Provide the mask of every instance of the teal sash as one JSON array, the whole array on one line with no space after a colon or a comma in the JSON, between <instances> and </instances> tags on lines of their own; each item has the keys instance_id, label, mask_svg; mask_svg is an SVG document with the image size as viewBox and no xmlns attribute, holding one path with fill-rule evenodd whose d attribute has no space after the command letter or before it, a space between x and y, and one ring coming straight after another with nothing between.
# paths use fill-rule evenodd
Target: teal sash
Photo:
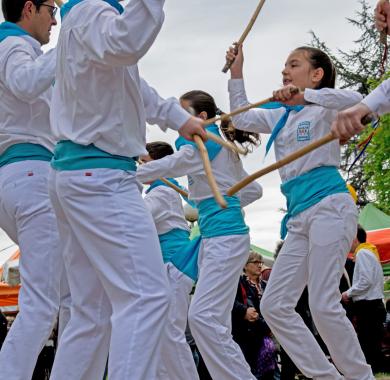
<instances>
[{"instance_id":1,"label":"teal sash","mask_svg":"<svg viewBox=\"0 0 390 380\"><path fill-rule=\"evenodd\" d=\"M77 170L103 168L114 169L118 169L126 171L136 171L136 164L133 158L116 155L113 155L98 148L92 144L85 146L67 140L58 142L55 148L53 158L51 162L53 169L60 171Z\"/></svg>"},{"instance_id":2,"label":"teal sash","mask_svg":"<svg viewBox=\"0 0 390 380\"><path fill-rule=\"evenodd\" d=\"M195 281L197 281L198 275L198 259L201 237L197 237L196 239L192 240L189 239L189 232L181 229L174 229L166 233L159 235L159 237L164 263L170 262L180 271Z\"/></svg>"},{"instance_id":3,"label":"teal sash","mask_svg":"<svg viewBox=\"0 0 390 380\"><path fill-rule=\"evenodd\" d=\"M201 241L201 235L192 240L189 240L182 250L178 251L172 256L171 261L174 266L181 272L188 276L195 282L197 281L198 277L198 260Z\"/></svg>"},{"instance_id":4,"label":"teal sash","mask_svg":"<svg viewBox=\"0 0 390 380\"><path fill-rule=\"evenodd\" d=\"M244 221L240 204L240 200L236 197L223 196L226 199L228 205L226 209L222 209L216 202L214 198L208 198L198 203L199 217L198 221L201 234L203 238L210 238L218 236L239 235L247 234L249 230Z\"/></svg>"},{"instance_id":5,"label":"teal sash","mask_svg":"<svg viewBox=\"0 0 390 380\"><path fill-rule=\"evenodd\" d=\"M186 230L176 228L171 230L166 233L159 235L159 239L162 252L163 258L164 263L171 262L171 259L175 252L180 251L189 241L189 232Z\"/></svg>"},{"instance_id":6,"label":"teal sash","mask_svg":"<svg viewBox=\"0 0 390 380\"><path fill-rule=\"evenodd\" d=\"M32 160L45 161L50 162L53 156L53 154L47 149L41 145L37 144L27 143L18 143L20 144L15 144L6 149L3 154L0 155L0 167L13 163L23 161Z\"/></svg>"},{"instance_id":7,"label":"teal sash","mask_svg":"<svg viewBox=\"0 0 390 380\"><path fill-rule=\"evenodd\" d=\"M75 5L79 4L79 3L84 0L70 0L61 7L60 11L61 19L63 19L67 14ZM122 14L124 10L124 9L119 3L117 0L103 0L108 3L112 6L117 9L120 14Z\"/></svg>"},{"instance_id":8,"label":"teal sash","mask_svg":"<svg viewBox=\"0 0 390 380\"><path fill-rule=\"evenodd\" d=\"M280 189L287 199L287 213L282 221L281 230L281 238L284 239L287 234L287 223L290 218L295 216L319 202L326 197L333 194L349 192L344 181L336 167L332 166L323 166L311 170L282 184Z\"/></svg>"}]
</instances>

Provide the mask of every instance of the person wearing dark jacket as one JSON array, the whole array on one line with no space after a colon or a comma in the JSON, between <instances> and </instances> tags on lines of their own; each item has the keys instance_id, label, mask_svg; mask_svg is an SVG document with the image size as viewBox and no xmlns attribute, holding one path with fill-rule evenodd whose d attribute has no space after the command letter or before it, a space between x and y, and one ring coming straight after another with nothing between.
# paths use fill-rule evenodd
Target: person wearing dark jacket
<instances>
[{"instance_id":1,"label":"person wearing dark jacket","mask_svg":"<svg viewBox=\"0 0 390 380\"><path fill-rule=\"evenodd\" d=\"M244 268L245 274L240 277L237 293L232 312L232 334L235 341L240 347L248 364L250 365L252 373L257 377L259 376L257 363L259 354L264 338L269 330L264 320L261 316L259 307L262 294L261 283L261 272L263 264L263 260L261 255L255 252L251 251L247 262Z\"/></svg>"}]
</instances>

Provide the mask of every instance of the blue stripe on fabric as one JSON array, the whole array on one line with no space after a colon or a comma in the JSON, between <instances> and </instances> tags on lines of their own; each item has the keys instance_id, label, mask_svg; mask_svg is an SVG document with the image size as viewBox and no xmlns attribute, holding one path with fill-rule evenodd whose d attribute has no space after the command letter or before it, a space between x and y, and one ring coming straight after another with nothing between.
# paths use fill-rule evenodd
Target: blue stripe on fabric
<instances>
[{"instance_id":1,"label":"blue stripe on fabric","mask_svg":"<svg viewBox=\"0 0 390 380\"><path fill-rule=\"evenodd\" d=\"M277 137L279 133L284 127L285 126L291 111L299 112L305 107L301 105L294 106L290 106L279 102L270 102L259 107L259 108L268 109L272 109L285 108L285 112L281 118L280 118L275 127L272 131L271 135L266 145L266 151L265 156L267 155L274 141Z\"/></svg>"},{"instance_id":2,"label":"blue stripe on fabric","mask_svg":"<svg viewBox=\"0 0 390 380\"><path fill-rule=\"evenodd\" d=\"M70 0L61 7L60 11L61 19L63 19L69 12L72 8L84 0ZM124 13L124 9L120 3L116 0L103 0L108 3L116 9L117 9L120 14Z\"/></svg>"},{"instance_id":3,"label":"blue stripe on fabric","mask_svg":"<svg viewBox=\"0 0 390 380\"><path fill-rule=\"evenodd\" d=\"M50 162L54 154L41 145L37 144L27 143L21 143L19 144L15 144L6 149L0 156L0 167L13 163L18 162L24 161L31 160L45 161Z\"/></svg>"},{"instance_id":4,"label":"blue stripe on fabric","mask_svg":"<svg viewBox=\"0 0 390 380\"><path fill-rule=\"evenodd\" d=\"M202 238L198 236L186 244L181 251L178 251L172 256L171 261L174 266L181 272L185 274L189 277L195 282L197 281L198 277L198 260L201 242Z\"/></svg>"},{"instance_id":5,"label":"blue stripe on fabric","mask_svg":"<svg viewBox=\"0 0 390 380\"><path fill-rule=\"evenodd\" d=\"M201 234L203 238L209 238L218 236L239 235L247 234L249 230L244 221L239 198L235 197L224 196L227 203L227 208L223 209L217 204L214 198L209 198L202 201L197 204L199 212L199 217L198 221Z\"/></svg>"},{"instance_id":6,"label":"blue stripe on fabric","mask_svg":"<svg viewBox=\"0 0 390 380\"><path fill-rule=\"evenodd\" d=\"M18 25L14 23L7 21L6 21L0 24L0 42L11 36L19 36L30 35L30 34Z\"/></svg>"},{"instance_id":7,"label":"blue stripe on fabric","mask_svg":"<svg viewBox=\"0 0 390 380\"><path fill-rule=\"evenodd\" d=\"M166 233L159 235L159 237L164 263L170 262L181 272L185 274L196 282L198 276L198 260L201 237L200 236L193 240L189 240L190 233L186 230L178 229L174 229Z\"/></svg>"},{"instance_id":8,"label":"blue stripe on fabric","mask_svg":"<svg viewBox=\"0 0 390 380\"><path fill-rule=\"evenodd\" d=\"M62 171L77 170L103 168L114 169L118 169L128 171L136 171L136 163L134 159L127 157L117 155L113 155L98 148L92 144L85 146L67 140L58 142L55 147L54 154L51 165L55 170Z\"/></svg>"},{"instance_id":9,"label":"blue stripe on fabric","mask_svg":"<svg viewBox=\"0 0 390 380\"><path fill-rule=\"evenodd\" d=\"M349 192L345 182L336 167L332 166L323 166L311 170L282 184L280 189L287 199L287 213L282 221L281 230L281 238L284 239L287 234L287 223L290 218L295 216L319 202L326 197L333 194Z\"/></svg>"}]
</instances>

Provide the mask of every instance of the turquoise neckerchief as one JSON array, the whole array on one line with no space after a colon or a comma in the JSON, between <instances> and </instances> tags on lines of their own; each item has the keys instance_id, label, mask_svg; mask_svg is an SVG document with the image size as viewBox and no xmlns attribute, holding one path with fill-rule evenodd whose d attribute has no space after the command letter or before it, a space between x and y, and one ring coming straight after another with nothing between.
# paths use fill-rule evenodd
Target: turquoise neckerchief
<instances>
[{"instance_id":1,"label":"turquoise neckerchief","mask_svg":"<svg viewBox=\"0 0 390 380\"><path fill-rule=\"evenodd\" d=\"M287 199L287 213L282 220L281 231L281 238L284 239L288 233L287 224L288 220L321 201L321 200L330 195L340 193L347 193L349 192L344 181L336 167L332 166L323 166L311 170L282 184L280 189Z\"/></svg>"},{"instance_id":2,"label":"turquoise neckerchief","mask_svg":"<svg viewBox=\"0 0 390 380\"><path fill-rule=\"evenodd\" d=\"M72 8L84 0L70 0L61 7L60 11L61 19L63 19L69 12ZM117 9L120 14L122 14L124 10L124 8L119 4L118 0L103 0L108 3L112 6Z\"/></svg>"},{"instance_id":3,"label":"turquoise neckerchief","mask_svg":"<svg viewBox=\"0 0 390 380\"><path fill-rule=\"evenodd\" d=\"M280 118L272 132L266 146L266 151L265 156L267 155L274 141L283 127L285 126L289 116L290 112L293 111L299 112L305 107L300 105L295 106L291 106L278 102L271 102L264 105L259 107L259 108L270 109L275 109L282 108L282 106L286 110L283 116Z\"/></svg>"},{"instance_id":4,"label":"turquoise neckerchief","mask_svg":"<svg viewBox=\"0 0 390 380\"><path fill-rule=\"evenodd\" d=\"M10 22L6 21L0 24L0 42L11 36L18 36L31 35L17 24Z\"/></svg>"},{"instance_id":5,"label":"turquoise neckerchief","mask_svg":"<svg viewBox=\"0 0 390 380\"><path fill-rule=\"evenodd\" d=\"M209 139L205 143L206 149L207 149L210 160L211 161L217 156L220 151L221 151L222 147L221 145ZM179 137L175 142L176 149L179 150L182 146L186 145L190 145L198 149L196 143L187 140L182 137ZM212 133L220 137L221 137L218 126L216 124L212 124L212 125L206 127L205 129L211 133Z\"/></svg>"},{"instance_id":6,"label":"turquoise neckerchief","mask_svg":"<svg viewBox=\"0 0 390 380\"><path fill-rule=\"evenodd\" d=\"M146 195L147 194L152 190L157 187L162 186L169 187L167 184L162 181L163 180L158 179L151 183L151 184L146 191ZM173 178L166 178L168 181L181 188L181 187L177 181Z\"/></svg>"},{"instance_id":7,"label":"turquoise neckerchief","mask_svg":"<svg viewBox=\"0 0 390 380\"><path fill-rule=\"evenodd\" d=\"M57 143L54 150L54 155L51 162L53 169L60 171L78 170L104 168L111 169L117 169L127 171L136 171L136 164L133 158L117 155L113 155L98 148L92 144L85 146L68 140L64 140Z\"/></svg>"},{"instance_id":8,"label":"turquoise neckerchief","mask_svg":"<svg viewBox=\"0 0 390 380\"><path fill-rule=\"evenodd\" d=\"M13 163L18 162L30 160L43 161L50 162L54 154L41 145L37 144L27 143L18 143L20 144L15 144L6 149L0 156L0 167Z\"/></svg>"},{"instance_id":9,"label":"turquoise neckerchief","mask_svg":"<svg viewBox=\"0 0 390 380\"><path fill-rule=\"evenodd\" d=\"M241 208L240 201L237 197L224 196L224 197L228 204L227 208L223 209L217 204L214 198L209 198L199 202L197 206L199 211L199 217L198 222L201 235L205 238L209 238L218 236L239 235L247 234L249 230L244 221Z\"/></svg>"}]
</instances>

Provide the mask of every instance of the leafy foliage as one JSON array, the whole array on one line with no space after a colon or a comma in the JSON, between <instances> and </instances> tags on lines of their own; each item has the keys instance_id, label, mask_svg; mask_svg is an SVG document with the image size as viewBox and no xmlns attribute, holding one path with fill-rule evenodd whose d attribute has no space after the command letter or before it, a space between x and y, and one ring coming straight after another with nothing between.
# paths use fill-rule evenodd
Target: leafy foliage
<instances>
[{"instance_id":1,"label":"leafy foliage","mask_svg":"<svg viewBox=\"0 0 390 380\"><path fill-rule=\"evenodd\" d=\"M373 10L365 0L360 0L361 9L355 13L355 17L346 19L361 32L360 37L354 42L355 46L352 50L346 52L339 49L335 52L328 48L315 33L311 32L312 38L311 45L325 51L332 59L337 69L339 85L342 88L356 90L365 96L385 78L389 78L390 74L382 75L388 68L388 64L383 62L384 47L379 40L379 34L374 27ZM363 206L369 202L375 202L377 206L385 212L390 214L390 115L381 118L381 126L362 157L351 170L350 166L358 152L357 145L367 137L371 131L369 127L360 135L350 140L349 144L342 150L341 170L349 182L356 190L359 198L358 205Z\"/></svg>"}]
</instances>

